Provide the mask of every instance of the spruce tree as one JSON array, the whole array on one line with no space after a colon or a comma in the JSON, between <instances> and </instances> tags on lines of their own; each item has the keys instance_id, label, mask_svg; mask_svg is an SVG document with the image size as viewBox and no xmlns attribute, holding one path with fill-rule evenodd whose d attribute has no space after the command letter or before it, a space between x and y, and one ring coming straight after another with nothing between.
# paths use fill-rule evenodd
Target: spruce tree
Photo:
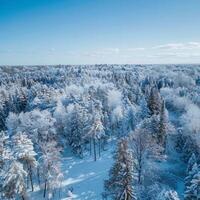
<instances>
[{"instance_id":1,"label":"spruce tree","mask_svg":"<svg viewBox=\"0 0 200 200\"><path fill-rule=\"evenodd\" d=\"M197 160L195 154L193 153L190 158L188 162L186 173L189 174L189 173L192 169L192 167L193 167L196 162L197 164Z\"/></svg>"},{"instance_id":2,"label":"spruce tree","mask_svg":"<svg viewBox=\"0 0 200 200\"><path fill-rule=\"evenodd\" d=\"M200 198L200 170L198 170L198 172L194 175L190 185L186 187L186 190L184 196L184 200L199 200Z\"/></svg>"},{"instance_id":3,"label":"spruce tree","mask_svg":"<svg viewBox=\"0 0 200 200\"><path fill-rule=\"evenodd\" d=\"M156 87L152 87L150 93L148 100L148 105L150 112L151 115L155 114L159 114L161 109L161 99L158 89Z\"/></svg>"},{"instance_id":4,"label":"spruce tree","mask_svg":"<svg viewBox=\"0 0 200 200\"><path fill-rule=\"evenodd\" d=\"M198 167L197 163L194 163L193 167L192 168L188 174L185 179L185 187L192 185L191 184L191 182L194 176L198 171Z\"/></svg>"},{"instance_id":5,"label":"spruce tree","mask_svg":"<svg viewBox=\"0 0 200 200\"><path fill-rule=\"evenodd\" d=\"M166 139L168 126L168 122L165 108L165 103L163 100L162 103L160 113L159 128L157 137L158 141L158 145L159 144L165 148L166 143Z\"/></svg>"},{"instance_id":6,"label":"spruce tree","mask_svg":"<svg viewBox=\"0 0 200 200\"><path fill-rule=\"evenodd\" d=\"M109 173L109 179L105 181L105 186L104 184L105 190L105 194L110 197L114 200L135 200L136 198L134 194L133 187L132 188L133 180L133 159L129 151L128 147L128 143L127 139L121 139L119 143L118 144L117 149L114 155L114 158L115 162Z\"/></svg>"},{"instance_id":7,"label":"spruce tree","mask_svg":"<svg viewBox=\"0 0 200 200\"><path fill-rule=\"evenodd\" d=\"M8 138L5 134L4 130L3 132L2 130L0 133L0 170L2 169L5 162L5 160L7 156L8 150L6 145L8 142L7 143Z\"/></svg>"},{"instance_id":8,"label":"spruce tree","mask_svg":"<svg viewBox=\"0 0 200 200\"><path fill-rule=\"evenodd\" d=\"M156 200L179 200L179 198L177 192L172 190L164 190L166 189L162 190L162 192L157 196Z\"/></svg>"},{"instance_id":9,"label":"spruce tree","mask_svg":"<svg viewBox=\"0 0 200 200\"><path fill-rule=\"evenodd\" d=\"M70 116L68 127L68 140L69 144L71 147L74 154L79 156L82 157L83 155L84 131L85 133L84 129L86 125L86 122L87 118L85 117L85 113L84 109L80 105L76 103L74 106L74 108Z\"/></svg>"},{"instance_id":10,"label":"spruce tree","mask_svg":"<svg viewBox=\"0 0 200 200\"><path fill-rule=\"evenodd\" d=\"M170 190L171 191L167 191L165 195L165 200L179 200L178 194L174 191Z\"/></svg>"}]
</instances>

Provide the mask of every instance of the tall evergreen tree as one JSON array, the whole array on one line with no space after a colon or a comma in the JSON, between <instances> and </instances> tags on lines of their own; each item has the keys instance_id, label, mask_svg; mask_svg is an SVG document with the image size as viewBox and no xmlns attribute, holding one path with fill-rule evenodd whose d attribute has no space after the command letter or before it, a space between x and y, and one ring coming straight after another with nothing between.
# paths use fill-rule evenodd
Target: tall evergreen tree
<instances>
[{"instance_id":1,"label":"tall evergreen tree","mask_svg":"<svg viewBox=\"0 0 200 200\"><path fill-rule=\"evenodd\" d=\"M7 149L6 145L8 137L6 136L4 131L1 131L0 134L0 171L3 167L5 162L5 160L7 156Z\"/></svg>"},{"instance_id":2,"label":"tall evergreen tree","mask_svg":"<svg viewBox=\"0 0 200 200\"><path fill-rule=\"evenodd\" d=\"M158 145L159 144L165 148L166 142L167 133L168 127L168 121L166 112L165 107L165 103L163 100L162 103L160 113L159 128L157 137L158 141Z\"/></svg>"},{"instance_id":3,"label":"tall evergreen tree","mask_svg":"<svg viewBox=\"0 0 200 200\"><path fill-rule=\"evenodd\" d=\"M156 87L152 87L148 98L148 105L150 112L151 115L155 114L159 114L161 109L161 97L159 92L157 88Z\"/></svg>"},{"instance_id":4,"label":"tall evergreen tree","mask_svg":"<svg viewBox=\"0 0 200 200\"><path fill-rule=\"evenodd\" d=\"M68 123L67 132L69 133L67 133L69 145L71 146L73 153L77 155L82 157L83 153L84 134L85 130L84 129L86 125L87 119L85 112L83 107L76 103L73 110L70 114Z\"/></svg>"},{"instance_id":5,"label":"tall evergreen tree","mask_svg":"<svg viewBox=\"0 0 200 200\"><path fill-rule=\"evenodd\" d=\"M186 188L191 185L191 182L194 176L198 171L198 167L197 163L194 163L193 167L192 168L188 173L188 174L185 179L185 188Z\"/></svg>"},{"instance_id":6,"label":"tall evergreen tree","mask_svg":"<svg viewBox=\"0 0 200 200\"><path fill-rule=\"evenodd\" d=\"M11 163L8 163L7 170L3 171L2 180L3 180L3 184L2 188L4 196L9 199L10 198L12 198L17 199L20 195L23 200L25 199L26 191L26 182L27 172L23 169L23 165L17 161L13 160L15 161L11 161Z\"/></svg>"},{"instance_id":7,"label":"tall evergreen tree","mask_svg":"<svg viewBox=\"0 0 200 200\"><path fill-rule=\"evenodd\" d=\"M200 198L200 170L198 170L198 171L193 177L191 181L191 184L190 185L186 187L186 190L184 196L184 200L199 200Z\"/></svg>"},{"instance_id":8,"label":"tall evergreen tree","mask_svg":"<svg viewBox=\"0 0 200 200\"><path fill-rule=\"evenodd\" d=\"M177 192L172 190L167 190L169 191L164 190L157 196L156 200L179 200L179 198Z\"/></svg>"},{"instance_id":9,"label":"tall evergreen tree","mask_svg":"<svg viewBox=\"0 0 200 200\"><path fill-rule=\"evenodd\" d=\"M188 162L186 173L189 174L189 173L192 169L195 163L197 163L197 160L195 154L193 153L190 158Z\"/></svg>"},{"instance_id":10,"label":"tall evergreen tree","mask_svg":"<svg viewBox=\"0 0 200 200\"><path fill-rule=\"evenodd\" d=\"M13 151L15 158L22 162L29 176L30 181L31 185L32 191L34 191L33 180L33 167L34 169L37 165L36 156L37 155L35 151L34 150L32 141L31 141L25 133L19 132L12 137L13 145Z\"/></svg>"},{"instance_id":11,"label":"tall evergreen tree","mask_svg":"<svg viewBox=\"0 0 200 200\"><path fill-rule=\"evenodd\" d=\"M136 196L134 195L133 186L132 187L133 181L133 159L130 152L129 153L128 143L127 139L121 139L119 143L118 144L117 149L114 155L114 158L115 162L109 173L109 179L105 181L104 187L105 189L105 194L110 197L114 200L135 200Z\"/></svg>"}]
</instances>

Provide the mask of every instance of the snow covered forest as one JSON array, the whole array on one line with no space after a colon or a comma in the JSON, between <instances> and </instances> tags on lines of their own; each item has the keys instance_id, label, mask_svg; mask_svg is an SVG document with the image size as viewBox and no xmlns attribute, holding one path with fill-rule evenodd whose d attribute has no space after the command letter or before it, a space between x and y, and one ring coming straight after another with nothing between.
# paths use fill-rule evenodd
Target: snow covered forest
<instances>
[{"instance_id":1,"label":"snow covered forest","mask_svg":"<svg viewBox=\"0 0 200 200\"><path fill-rule=\"evenodd\" d=\"M61 65L57 66L0 66L0 200L41 200L45 199L58 200L177 200L200 200L200 80L200 65L100 65L66 66Z\"/></svg>"}]
</instances>

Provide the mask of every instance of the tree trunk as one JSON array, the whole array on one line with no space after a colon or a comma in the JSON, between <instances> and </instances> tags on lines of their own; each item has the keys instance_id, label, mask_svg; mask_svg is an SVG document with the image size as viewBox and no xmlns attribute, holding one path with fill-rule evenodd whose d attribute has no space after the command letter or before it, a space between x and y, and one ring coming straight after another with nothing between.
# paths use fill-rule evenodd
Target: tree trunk
<instances>
[{"instance_id":1,"label":"tree trunk","mask_svg":"<svg viewBox=\"0 0 200 200\"><path fill-rule=\"evenodd\" d=\"M59 190L59 200L61 197L61 185L60 183Z\"/></svg>"},{"instance_id":2,"label":"tree trunk","mask_svg":"<svg viewBox=\"0 0 200 200\"><path fill-rule=\"evenodd\" d=\"M37 171L38 183L40 187L40 175L39 168L37 168Z\"/></svg>"},{"instance_id":3,"label":"tree trunk","mask_svg":"<svg viewBox=\"0 0 200 200\"><path fill-rule=\"evenodd\" d=\"M138 172L138 184L141 184L141 169L139 169Z\"/></svg>"},{"instance_id":4,"label":"tree trunk","mask_svg":"<svg viewBox=\"0 0 200 200\"><path fill-rule=\"evenodd\" d=\"M28 177L26 178L27 184L27 188L29 188L29 178Z\"/></svg>"},{"instance_id":5,"label":"tree trunk","mask_svg":"<svg viewBox=\"0 0 200 200\"><path fill-rule=\"evenodd\" d=\"M34 191L33 181L32 176L32 167L30 165L29 169L29 173L30 179L31 184L32 192Z\"/></svg>"},{"instance_id":6,"label":"tree trunk","mask_svg":"<svg viewBox=\"0 0 200 200\"><path fill-rule=\"evenodd\" d=\"M98 139L99 147L99 157L101 157L101 139Z\"/></svg>"},{"instance_id":7,"label":"tree trunk","mask_svg":"<svg viewBox=\"0 0 200 200\"><path fill-rule=\"evenodd\" d=\"M96 161L96 143L95 139L93 139L93 143L94 153L94 161Z\"/></svg>"},{"instance_id":8,"label":"tree trunk","mask_svg":"<svg viewBox=\"0 0 200 200\"><path fill-rule=\"evenodd\" d=\"M27 160L25 160L26 164L27 172L28 170L28 176L30 171L29 170L29 165ZM27 176L27 188L29 188L29 178Z\"/></svg>"},{"instance_id":9,"label":"tree trunk","mask_svg":"<svg viewBox=\"0 0 200 200\"><path fill-rule=\"evenodd\" d=\"M47 187L47 180L45 180L45 184L43 196L45 199Z\"/></svg>"},{"instance_id":10,"label":"tree trunk","mask_svg":"<svg viewBox=\"0 0 200 200\"><path fill-rule=\"evenodd\" d=\"M138 184L141 184L142 180L141 181L142 171L142 162L140 157L139 161L139 165L138 174Z\"/></svg>"},{"instance_id":11,"label":"tree trunk","mask_svg":"<svg viewBox=\"0 0 200 200\"><path fill-rule=\"evenodd\" d=\"M92 139L90 137L90 157L92 154Z\"/></svg>"}]
</instances>

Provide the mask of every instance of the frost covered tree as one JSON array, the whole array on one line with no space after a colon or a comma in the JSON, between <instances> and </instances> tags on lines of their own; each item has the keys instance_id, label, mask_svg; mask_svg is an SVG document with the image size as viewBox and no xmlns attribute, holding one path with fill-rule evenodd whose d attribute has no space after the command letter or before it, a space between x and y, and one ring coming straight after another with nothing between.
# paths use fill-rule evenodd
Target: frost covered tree
<instances>
[{"instance_id":1,"label":"frost covered tree","mask_svg":"<svg viewBox=\"0 0 200 200\"><path fill-rule=\"evenodd\" d=\"M115 160L114 164L110 170L109 173L109 179L105 181L104 187L105 189L105 196L109 196L110 197L114 200L135 200L136 198L133 187L133 158L130 152L128 147L128 143L127 139L121 139L118 144L117 149L114 155L114 160Z\"/></svg>"},{"instance_id":2,"label":"frost covered tree","mask_svg":"<svg viewBox=\"0 0 200 200\"><path fill-rule=\"evenodd\" d=\"M23 200L25 199L26 193L26 182L27 172L23 169L23 165L17 161L15 160L14 160L10 162L12 163L8 163L6 170L5 169L2 173L3 186L2 184L3 195L7 198L13 198L15 199L20 196Z\"/></svg>"},{"instance_id":3,"label":"frost covered tree","mask_svg":"<svg viewBox=\"0 0 200 200\"><path fill-rule=\"evenodd\" d=\"M192 168L189 172L185 179L185 187L186 191L188 186L189 188L191 184L191 182L195 174L197 174L199 169L197 163L194 163L193 167Z\"/></svg>"},{"instance_id":4,"label":"frost covered tree","mask_svg":"<svg viewBox=\"0 0 200 200\"><path fill-rule=\"evenodd\" d=\"M184 200L199 200L200 198L200 172L198 169L198 171L193 177L191 181L191 184L190 185L186 187L186 190L184 196Z\"/></svg>"},{"instance_id":5,"label":"frost covered tree","mask_svg":"<svg viewBox=\"0 0 200 200\"><path fill-rule=\"evenodd\" d=\"M97 113L94 117L93 115L92 123L89 131L86 136L86 138L89 138L90 142L90 152L92 152L92 143L93 145L94 161L98 160L97 159L97 140L98 142L98 148L99 146L98 150L99 156L100 158L101 150L101 140L105 133L104 131L104 127L100 117Z\"/></svg>"},{"instance_id":6,"label":"frost covered tree","mask_svg":"<svg viewBox=\"0 0 200 200\"><path fill-rule=\"evenodd\" d=\"M150 93L149 97L148 98L148 106L152 116L154 114L159 114L161 109L161 97L159 92L157 88L156 87L152 87Z\"/></svg>"},{"instance_id":7,"label":"frost covered tree","mask_svg":"<svg viewBox=\"0 0 200 200\"><path fill-rule=\"evenodd\" d=\"M43 186L44 191L43 192L43 197L45 198L48 193L48 196L52 194L57 186L59 186L58 181L61 181L60 177L62 177L62 175L60 167L61 163L60 162L60 156L61 149L58 147L56 142L54 141L49 141L41 146L42 151L42 155L39 160L40 160L40 171L42 175L44 181Z\"/></svg>"},{"instance_id":8,"label":"frost covered tree","mask_svg":"<svg viewBox=\"0 0 200 200\"><path fill-rule=\"evenodd\" d=\"M115 135L119 137L123 137L125 133L124 127L126 124L125 120L124 119L124 115L123 108L121 106L117 106L114 110L113 108L111 119L113 120L111 120L112 124L111 123L112 127L112 131L114 134Z\"/></svg>"},{"instance_id":9,"label":"frost covered tree","mask_svg":"<svg viewBox=\"0 0 200 200\"><path fill-rule=\"evenodd\" d=\"M165 103L163 100L162 103L160 113L159 128L157 137L158 141L158 145L159 144L165 148L166 144L167 133L168 129L168 121L166 112L165 107Z\"/></svg>"},{"instance_id":10,"label":"frost covered tree","mask_svg":"<svg viewBox=\"0 0 200 200\"><path fill-rule=\"evenodd\" d=\"M3 168L5 161L8 157L7 156L9 155L8 146L6 146L8 142L8 135L7 137L4 131L1 131L0 134L0 170Z\"/></svg>"},{"instance_id":11,"label":"frost covered tree","mask_svg":"<svg viewBox=\"0 0 200 200\"><path fill-rule=\"evenodd\" d=\"M28 174L30 180L32 191L34 191L33 180L33 169L36 168L37 164L36 158L35 158L37 154L36 153L34 150L33 144L32 142L25 133L19 132L12 137L13 151L14 157L18 160L23 163L24 167L26 170ZM27 184L28 186L28 181Z\"/></svg>"},{"instance_id":12,"label":"frost covered tree","mask_svg":"<svg viewBox=\"0 0 200 200\"><path fill-rule=\"evenodd\" d=\"M27 133L32 140L35 144L42 141L45 142L45 141L55 139L56 132L55 129L55 120L52 116L50 112L46 110L41 111L37 109L31 110L33 111L18 114L12 113L11 112L6 120L6 124L8 131L9 135L13 135L17 132L19 131Z\"/></svg>"},{"instance_id":13,"label":"frost covered tree","mask_svg":"<svg viewBox=\"0 0 200 200\"><path fill-rule=\"evenodd\" d=\"M163 190L162 190L160 194L157 196L156 200L180 200L176 191L171 190L167 190L165 189Z\"/></svg>"},{"instance_id":14,"label":"frost covered tree","mask_svg":"<svg viewBox=\"0 0 200 200\"><path fill-rule=\"evenodd\" d=\"M67 137L69 146L72 148L72 152L77 155L81 157L83 156L84 137L85 135L86 130L88 121L88 117L87 113L82 106L81 106L77 103L72 106L72 111L68 113L67 125L65 129L65 130Z\"/></svg>"},{"instance_id":15,"label":"frost covered tree","mask_svg":"<svg viewBox=\"0 0 200 200\"><path fill-rule=\"evenodd\" d=\"M152 148L153 142L151 141L152 137L151 139L146 129L138 128L129 136L131 151L134 159L134 163L133 168L134 166L134 171L137 175L137 180L138 184L141 184L142 182L143 177L145 168L144 170L144 168L147 160L147 157L150 152Z\"/></svg>"},{"instance_id":16,"label":"frost covered tree","mask_svg":"<svg viewBox=\"0 0 200 200\"><path fill-rule=\"evenodd\" d=\"M190 158L188 162L187 167L186 173L189 174L189 173L192 169L195 163L197 163L197 159L194 153L193 153Z\"/></svg>"},{"instance_id":17,"label":"frost covered tree","mask_svg":"<svg viewBox=\"0 0 200 200\"><path fill-rule=\"evenodd\" d=\"M198 144L198 140L197 140L190 135L183 135L182 139L183 137L182 153L183 158L186 163L190 158L191 156L195 151L195 154L198 154L198 150L199 148L197 142Z\"/></svg>"},{"instance_id":18,"label":"frost covered tree","mask_svg":"<svg viewBox=\"0 0 200 200\"><path fill-rule=\"evenodd\" d=\"M79 109L78 105L75 105L70 117L70 128L69 126L70 131L68 141L69 139L69 144L72 148L73 153L74 153L81 156L83 149L82 151L83 140L82 140L83 138L81 134L82 131L80 126L79 115L80 117Z\"/></svg>"}]
</instances>

